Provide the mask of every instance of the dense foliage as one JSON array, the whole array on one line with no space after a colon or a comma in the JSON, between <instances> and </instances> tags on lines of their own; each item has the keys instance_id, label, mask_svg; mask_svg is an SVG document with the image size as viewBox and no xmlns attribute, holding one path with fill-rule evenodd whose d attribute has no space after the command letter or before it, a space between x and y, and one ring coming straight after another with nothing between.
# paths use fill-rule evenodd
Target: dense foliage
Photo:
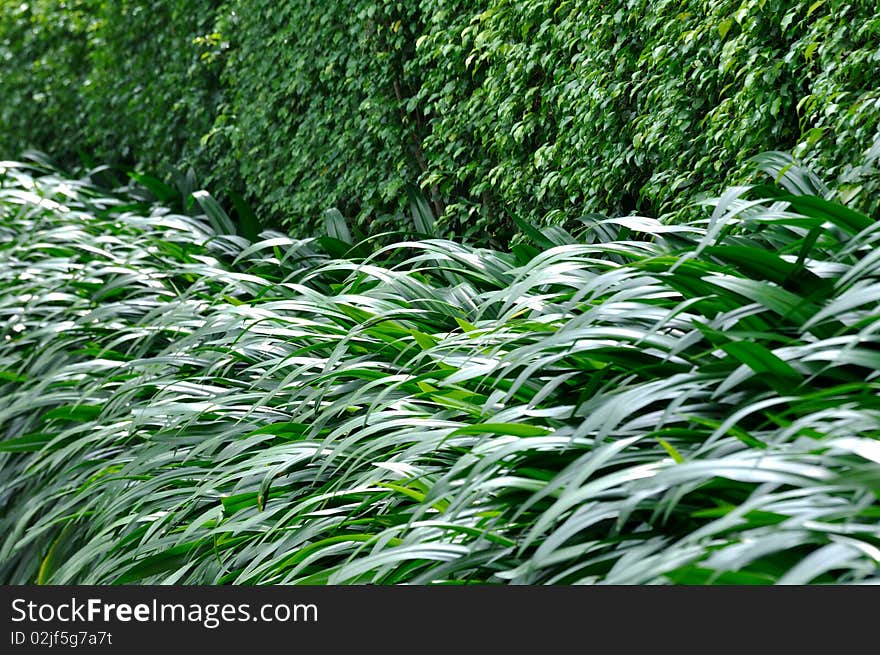
<instances>
[{"instance_id":1,"label":"dense foliage","mask_svg":"<svg viewBox=\"0 0 880 655\"><path fill-rule=\"evenodd\" d=\"M423 124L403 106L417 89L417 75L403 71L414 55L413 27L418 19L417 3L377 2L373 0L333 3L317 0L278 3L274 0L237 0L228 4L229 18L220 30L231 43L223 78L229 98L219 121L227 128L217 136L228 138L230 154L251 194L265 200L272 212L302 223L290 225L303 235L314 232L326 208L333 205L349 216L369 211L376 229L394 226L395 218L381 215L399 208L399 200L406 201L406 184L416 184L425 161L419 146Z\"/></svg>"},{"instance_id":2,"label":"dense foliage","mask_svg":"<svg viewBox=\"0 0 880 655\"><path fill-rule=\"evenodd\" d=\"M214 57L221 46L210 32L217 3L212 0L27 0L0 1L0 87L4 91L0 108L0 156L18 156L24 149L37 148L63 161L94 160L130 167L136 165L170 175L174 169L196 165L203 169L210 164L200 142L213 125L219 100L219 69Z\"/></svg>"},{"instance_id":3,"label":"dense foliage","mask_svg":"<svg viewBox=\"0 0 880 655\"><path fill-rule=\"evenodd\" d=\"M0 161L0 583L783 583L880 581L880 93L880 12L869 2L757 0L351 0L0 0L0 158L24 156L28 162ZM52 162L83 165L80 178L60 175Z\"/></svg>"},{"instance_id":4,"label":"dense foliage","mask_svg":"<svg viewBox=\"0 0 880 655\"><path fill-rule=\"evenodd\" d=\"M783 0L515 0L327 3L314 0L229 0L225 2L166 0L36 0L24 3L4 1L0 23L0 85L5 91L0 113L0 149L9 157L32 145L62 156L83 148L101 161L125 158L151 170L192 164L215 187L231 186L297 234L312 235L331 205L374 233L397 225L411 189L419 186L444 229L487 243L509 235L516 219L547 223L573 222L594 212L616 215L633 211L654 216L685 211L696 190L718 192L723 184L746 179L748 158L768 149L786 149L836 184L841 201L872 215L880 210L880 97L875 74L880 61L880 20L875 3L829 0L808 3Z\"/></svg>"},{"instance_id":5,"label":"dense foliage","mask_svg":"<svg viewBox=\"0 0 880 655\"><path fill-rule=\"evenodd\" d=\"M345 226L330 219L332 237L297 241L269 231L255 244L233 234L229 219L204 191L195 194L207 217L179 215L131 198L132 190L112 195L32 166L4 163L0 174L0 581L8 582L279 582L786 583L876 581L880 562L879 441L880 223L823 198L827 192L815 178L794 166L781 174L784 188L734 188L677 227L644 218L595 220L577 240L558 229L545 229L507 254L437 239L399 243L376 251L348 244ZM776 177L790 161L769 154L762 165Z\"/></svg>"},{"instance_id":6,"label":"dense foliage","mask_svg":"<svg viewBox=\"0 0 880 655\"><path fill-rule=\"evenodd\" d=\"M847 178L847 198L874 212L878 207L876 172L864 187L863 154L880 135L880 95L873 74L880 59L880 17L869 3L768 0L652 0L555 2L528 0L497 0L481 13L463 11L436 17L419 51L420 67L428 73L419 99L434 119L426 146L429 161L443 163L427 177L445 188L460 179L463 198L475 203L475 191L485 189L503 211L529 219L553 215L558 221L594 211L616 214L637 210L654 216L686 206L694 189L719 189L720 183L743 176L747 159L766 149L790 149L823 172ZM469 84L449 91L449 60L468 72Z\"/></svg>"},{"instance_id":7,"label":"dense foliage","mask_svg":"<svg viewBox=\"0 0 880 655\"><path fill-rule=\"evenodd\" d=\"M87 0L67 2L59 0L40 0L30 3L5 0L0 5L0 87L3 95L0 104L0 157L19 154L22 149L35 147L54 152L60 157L66 158L75 153L76 145L87 141L82 132L84 111L83 82L86 78L88 45L86 35L92 20L87 5Z\"/></svg>"}]
</instances>

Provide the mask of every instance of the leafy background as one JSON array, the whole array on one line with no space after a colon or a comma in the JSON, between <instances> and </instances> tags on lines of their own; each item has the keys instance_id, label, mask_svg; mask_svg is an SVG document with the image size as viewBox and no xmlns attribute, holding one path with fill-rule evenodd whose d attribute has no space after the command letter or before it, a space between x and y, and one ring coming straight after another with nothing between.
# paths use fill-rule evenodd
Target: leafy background
<instances>
[{"instance_id":1,"label":"leafy background","mask_svg":"<svg viewBox=\"0 0 880 655\"><path fill-rule=\"evenodd\" d=\"M695 197L749 177L747 159L765 150L788 150L834 185L840 200L871 215L879 210L880 96L873 74L880 62L880 19L871 3L836 0L796 3L779 0L573 0L566 2L524 0L320 3L313 1L230 0L224 3L162 0L113 2L39 0L24 4L4 1L0 18L1 80L6 99L0 110L0 151L13 157L29 146L50 150L63 161L83 152L97 160L135 165L170 179L190 166L215 190L242 194L269 220L302 236L315 234L328 207L337 207L366 233L398 228L414 189L420 189L444 233L497 245L509 239L516 219L542 224L572 224L593 213L677 216Z\"/></svg>"}]
</instances>

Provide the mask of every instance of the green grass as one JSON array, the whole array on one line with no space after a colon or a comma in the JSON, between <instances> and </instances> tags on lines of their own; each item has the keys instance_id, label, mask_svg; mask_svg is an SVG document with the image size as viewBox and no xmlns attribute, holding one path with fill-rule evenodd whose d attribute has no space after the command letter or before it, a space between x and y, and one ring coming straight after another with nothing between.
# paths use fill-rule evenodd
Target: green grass
<instances>
[{"instance_id":1,"label":"green grass","mask_svg":"<svg viewBox=\"0 0 880 655\"><path fill-rule=\"evenodd\" d=\"M269 231L255 244L230 234L221 211L200 195L207 217L176 215L127 191L110 193L35 166L5 162L0 167L0 577L3 583L611 583L812 583L877 581L880 549L879 228L875 220L825 200L819 181L770 154L760 164L779 175L782 188L734 189L674 227L646 218L595 220L575 238L558 229L531 230L531 240L503 253L435 239L405 241L381 248L348 247L344 228L328 218L333 238L297 241Z\"/></svg>"}]
</instances>

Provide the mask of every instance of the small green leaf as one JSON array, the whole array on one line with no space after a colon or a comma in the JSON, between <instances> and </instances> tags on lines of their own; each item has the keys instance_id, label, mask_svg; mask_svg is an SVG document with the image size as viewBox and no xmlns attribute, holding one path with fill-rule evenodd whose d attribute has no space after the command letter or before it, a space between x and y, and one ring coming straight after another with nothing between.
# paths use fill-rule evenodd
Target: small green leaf
<instances>
[{"instance_id":1,"label":"small green leaf","mask_svg":"<svg viewBox=\"0 0 880 655\"><path fill-rule=\"evenodd\" d=\"M670 444L664 439L657 437L657 440L664 449L676 463L683 463L684 459L682 455Z\"/></svg>"},{"instance_id":2,"label":"small green leaf","mask_svg":"<svg viewBox=\"0 0 880 655\"><path fill-rule=\"evenodd\" d=\"M352 243L352 237L347 224L344 218L337 208L331 208L325 211L325 231L328 236L334 239L350 246Z\"/></svg>"},{"instance_id":3,"label":"small green leaf","mask_svg":"<svg viewBox=\"0 0 880 655\"><path fill-rule=\"evenodd\" d=\"M213 230L219 235L234 235L236 231L234 224L220 205L207 191L199 190L192 194L205 213Z\"/></svg>"},{"instance_id":4,"label":"small green leaf","mask_svg":"<svg viewBox=\"0 0 880 655\"><path fill-rule=\"evenodd\" d=\"M750 368L758 375L768 374L776 377L787 384L788 391L802 379L802 375L789 364L758 343L746 341L732 341L720 346L723 350Z\"/></svg>"},{"instance_id":5,"label":"small green leaf","mask_svg":"<svg viewBox=\"0 0 880 655\"><path fill-rule=\"evenodd\" d=\"M507 435L521 437L530 437L543 436L551 434L552 430L538 426L516 423L482 423L459 428L453 431L450 436L464 435L469 434L490 434Z\"/></svg>"},{"instance_id":6,"label":"small green leaf","mask_svg":"<svg viewBox=\"0 0 880 655\"><path fill-rule=\"evenodd\" d=\"M411 333L417 344L424 350L429 350L435 346L436 346L437 342L436 338L432 336L413 329Z\"/></svg>"}]
</instances>

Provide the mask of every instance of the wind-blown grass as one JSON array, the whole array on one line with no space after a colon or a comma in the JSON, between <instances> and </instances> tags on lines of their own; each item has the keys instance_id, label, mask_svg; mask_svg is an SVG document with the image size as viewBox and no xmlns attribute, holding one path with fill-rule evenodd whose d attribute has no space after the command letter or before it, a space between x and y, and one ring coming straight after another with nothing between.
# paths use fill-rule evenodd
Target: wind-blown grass
<instances>
[{"instance_id":1,"label":"wind-blown grass","mask_svg":"<svg viewBox=\"0 0 880 655\"><path fill-rule=\"evenodd\" d=\"M296 240L268 231L257 244L217 232L206 218L184 216L21 164L2 163L0 199L0 577L5 583L735 583L876 582L880 557L880 402L878 398L880 229L874 220L823 199L819 182L771 154L762 165L780 175L784 189L733 189L688 225L665 225L645 217L594 221L575 239L557 229L532 233L535 244L502 253L435 239L404 242L348 258L334 258L343 241ZM223 214L203 202L220 230Z\"/></svg>"}]
</instances>

